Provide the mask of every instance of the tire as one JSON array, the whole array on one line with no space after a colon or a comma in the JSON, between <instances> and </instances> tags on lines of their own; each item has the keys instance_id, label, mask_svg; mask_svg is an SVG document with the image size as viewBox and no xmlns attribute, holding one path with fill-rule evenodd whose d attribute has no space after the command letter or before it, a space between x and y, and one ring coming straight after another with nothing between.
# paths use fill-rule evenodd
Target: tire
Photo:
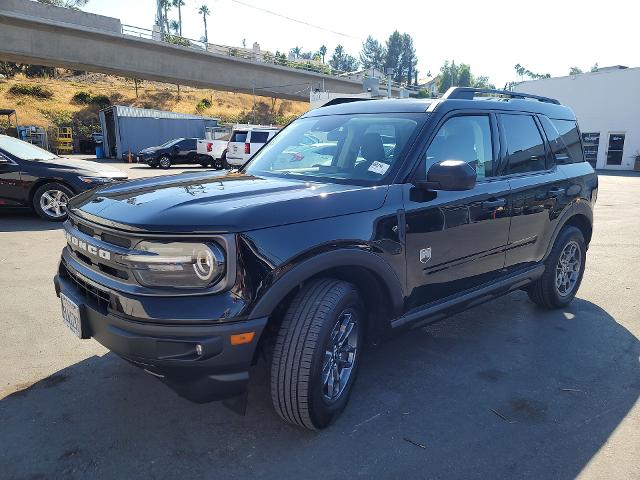
<instances>
[{"instance_id":1,"label":"tire","mask_svg":"<svg viewBox=\"0 0 640 480\"><path fill-rule=\"evenodd\" d=\"M571 302L579 289L584 272L586 259L586 244L583 234L578 228L571 226L564 226L560 232L548 257L545 262L545 271L543 275L529 286L527 290L530 299L539 306L550 309L563 308ZM580 265L575 265L570 259L578 260ZM569 253L573 248L574 254L569 257Z\"/></svg>"},{"instance_id":2,"label":"tire","mask_svg":"<svg viewBox=\"0 0 640 480\"><path fill-rule=\"evenodd\" d=\"M329 278L312 280L295 296L284 317L274 345L271 367L271 395L275 410L285 421L312 430L325 428L333 422L345 408L358 371L360 354L362 349L365 315L360 297L355 287L347 282ZM342 325L346 332L351 325L348 335L340 335ZM343 381L336 383L330 380L339 376ZM342 348L333 348L343 339Z\"/></svg>"},{"instance_id":3,"label":"tire","mask_svg":"<svg viewBox=\"0 0 640 480\"><path fill-rule=\"evenodd\" d=\"M168 169L170 168L172 164L171 159L167 156L165 155L159 158L158 165L163 169Z\"/></svg>"},{"instance_id":4,"label":"tire","mask_svg":"<svg viewBox=\"0 0 640 480\"><path fill-rule=\"evenodd\" d=\"M227 162L227 152L226 150L222 153L221 160L221 169L225 170L229 170L231 168L229 164Z\"/></svg>"},{"instance_id":5,"label":"tire","mask_svg":"<svg viewBox=\"0 0 640 480\"><path fill-rule=\"evenodd\" d=\"M34 193L32 202L35 212L42 218L49 221L58 222L66 220L67 216L66 206L69 199L74 196L73 191L65 185L57 182L52 182L40 186Z\"/></svg>"}]
</instances>

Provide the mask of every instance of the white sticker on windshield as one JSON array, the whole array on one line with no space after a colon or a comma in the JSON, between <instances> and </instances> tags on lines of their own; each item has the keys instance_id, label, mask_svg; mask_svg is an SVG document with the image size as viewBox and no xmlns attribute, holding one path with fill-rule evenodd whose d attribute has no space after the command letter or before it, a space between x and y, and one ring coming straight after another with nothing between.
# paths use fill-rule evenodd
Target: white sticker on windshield
<instances>
[{"instance_id":1,"label":"white sticker on windshield","mask_svg":"<svg viewBox=\"0 0 640 480\"><path fill-rule=\"evenodd\" d=\"M390 166L389 164L377 161L374 161L367 170L382 175L386 173Z\"/></svg>"}]
</instances>

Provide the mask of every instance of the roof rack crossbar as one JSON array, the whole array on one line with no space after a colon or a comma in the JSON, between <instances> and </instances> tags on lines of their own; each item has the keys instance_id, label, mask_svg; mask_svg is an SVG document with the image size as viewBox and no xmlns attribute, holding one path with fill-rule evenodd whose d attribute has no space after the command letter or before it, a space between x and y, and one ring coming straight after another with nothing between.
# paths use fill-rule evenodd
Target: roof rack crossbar
<instances>
[{"instance_id":1,"label":"roof rack crossbar","mask_svg":"<svg viewBox=\"0 0 640 480\"><path fill-rule=\"evenodd\" d=\"M473 100L477 94L491 94L504 96L515 99L534 99L546 103L561 104L558 100L552 98L518 92L494 89L484 89L469 87L450 87L441 99L462 99Z\"/></svg>"}]
</instances>

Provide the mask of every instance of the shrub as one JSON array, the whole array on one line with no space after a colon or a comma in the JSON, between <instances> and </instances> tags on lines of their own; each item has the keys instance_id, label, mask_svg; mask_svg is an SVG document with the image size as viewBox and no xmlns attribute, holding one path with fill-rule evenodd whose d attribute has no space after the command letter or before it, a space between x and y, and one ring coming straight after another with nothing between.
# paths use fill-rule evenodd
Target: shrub
<instances>
[{"instance_id":1,"label":"shrub","mask_svg":"<svg viewBox=\"0 0 640 480\"><path fill-rule=\"evenodd\" d=\"M96 95L91 97L90 103L97 106L102 109L107 107L111 105L111 102L109 98L105 95Z\"/></svg>"},{"instance_id":2,"label":"shrub","mask_svg":"<svg viewBox=\"0 0 640 480\"><path fill-rule=\"evenodd\" d=\"M196 106L196 111L201 112L211 107L212 105L211 101L207 98L203 98Z\"/></svg>"},{"instance_id":3,"label":"shrub","mask_svg":"<svg viewBox=\"0 0 640 480\"><path fill-rule=\"evenodd\" d=\"M49 99L53 97L53 92L50 90L38 85L22 84L14 84L9 88L8 92L13 95L20 96L29 96L40 99Z\"/></svg>"},{"instance_id":4,"label":"shrub","mask_svg":"<svg viewBox=\"0 0 640 480\"><path fill-rule=\"evenodd\" d=\"M72 125L73 116L71 112L63 110L41 110L41 112L45 118L58 127L63 127Z\"/></svg>"},{"instance_id":5,"label":"shrub","mask_svg":"<svg viewBox=\"0 0 640 480\"><path fill-rule=\"evenodd\" d=\"M72 98L72 102L78 104L88 104L91 102L92 98L91 94L87 92L83 91L79 91L74 94Z\"/></svg>"}]
</instances>

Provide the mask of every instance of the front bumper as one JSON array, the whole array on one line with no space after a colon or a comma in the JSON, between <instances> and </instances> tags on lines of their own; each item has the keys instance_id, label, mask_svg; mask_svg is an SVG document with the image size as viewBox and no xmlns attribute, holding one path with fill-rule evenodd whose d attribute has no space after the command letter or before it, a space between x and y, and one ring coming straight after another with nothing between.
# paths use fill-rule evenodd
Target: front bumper
<instances>
[{"instance_id":1,"label":"front bumper","mask_svg":"<svg viewBox=\"0 0 640 480\"><path fill-rule=\"evenodd\" d=\"M63 293L80 306L84 336L91 337L126 360L159 378L181 396L195 402L201 403L233 397L245 393L249 376L248 372L261 334L267 322L267 318L207 324L185 324L178 321L158 323L123 317L110 308L108 301L102 302L79 286L77 272L72 279L61 270L54 278L56 294ZM231 345L230 335L255 332L252 342L240 345ZM194 296L193 303L201 300Z\"/></svg>"}]
</instances>

